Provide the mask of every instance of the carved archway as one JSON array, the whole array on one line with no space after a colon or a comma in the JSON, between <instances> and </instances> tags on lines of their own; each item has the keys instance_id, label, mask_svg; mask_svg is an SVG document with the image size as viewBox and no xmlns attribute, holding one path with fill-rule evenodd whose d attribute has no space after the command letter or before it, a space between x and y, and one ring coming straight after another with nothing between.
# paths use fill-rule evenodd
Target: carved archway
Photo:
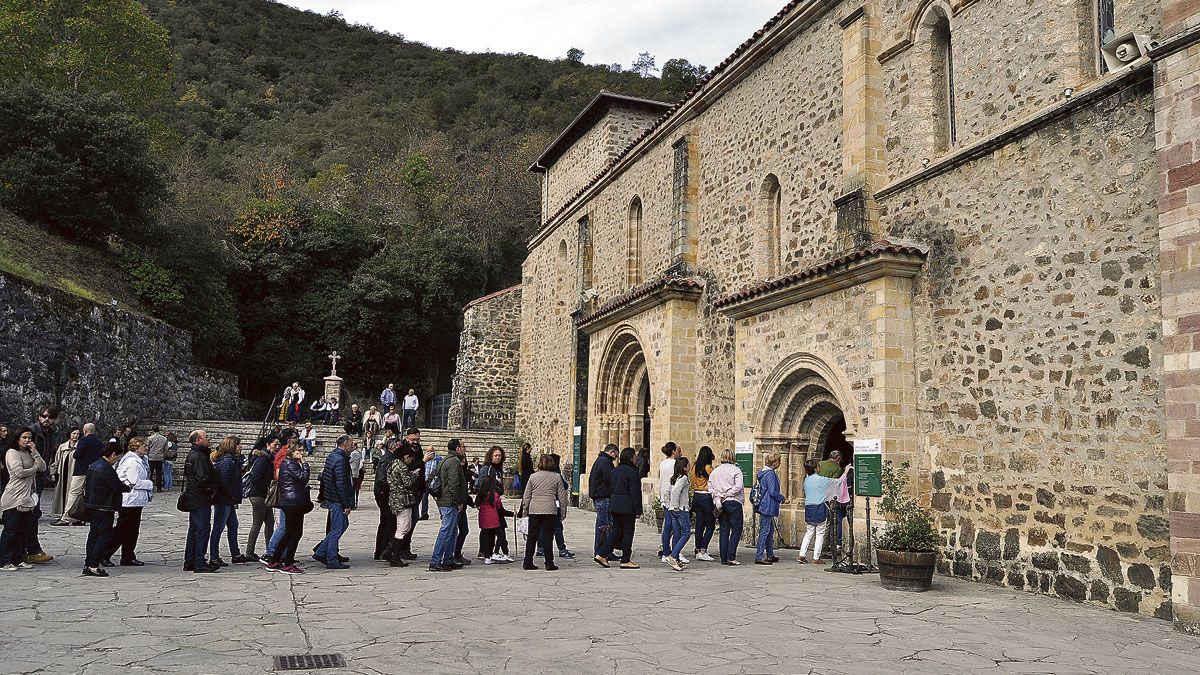
<instances>
[{"instance_id":1,"label":"carved archway","mask_svg":"<svg viewBox=\"0 0 1200 675\"><path fill-rule=\"evenodd\" d=\"M650 393L652 389L645 355L640 340L630 326L619 328L605 347L600 363L596 405L596 417L600 424L601 443L615 443L621 447L642 445L644 439L648 434L652 411Z\"/></svg>"}]
</instances>

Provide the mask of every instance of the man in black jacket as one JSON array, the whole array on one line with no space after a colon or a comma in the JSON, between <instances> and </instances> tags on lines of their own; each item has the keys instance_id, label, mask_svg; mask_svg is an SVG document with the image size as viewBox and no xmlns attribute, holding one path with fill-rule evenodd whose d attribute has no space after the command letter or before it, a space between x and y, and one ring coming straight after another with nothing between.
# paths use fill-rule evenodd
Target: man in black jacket
<instances>
[{"instance_id":1,"label":"man in black jacket","mask_svg":"<svg viewBox=\"0 0 1200 675\"><path fill-rule=\"evenodd\" d=\"M189 526L185 555L184 570L199 573L209 573L219 571L219 566L208 562L205 557L212 525L212 506L216 479L214 467L210 457L209 443L206 430L198 429L189 434L191 448L185 462L184 474L185 482L180 503L189 514Z\"/></svg>"},{"instance_id":2,"label":"man in black jacket","mask_svg":"<svg viewBox=\"0 0 1200 675\"><path fill-rule=\"evenodd\" d=\"M121 507L122 501L121 495L131 490L130 486L121 481L114 468L122 453L122 448L119 442L111 441L103 448L101 457L89 466L86 473L84 503L90 524L86 545L85 567L82 572L82 576L97 577L108 577L108 573L101 566L101 557L108 548L113 526L115 512Z\"/></svg>"},{"instance_id":3,"label":"man in black jacket","mask_svg":"<svg viewBox=\"0 0 1200 675\"><path fill-rule=\"evenodd\" d=\"M343 434L337 440L335 449L327 458L320 477L320 482L325 501L324 506L328 509L330 528L323 541L317 546L313 558L322 563L329 569L346 569L350 567L339 560L339 541L348 526L348 515L355 509L357 493L354 486L349 457L355 448L355 442L348 434Z\"/></svg>"},{"instance_id":4,"label":"man in black jacket","mask_svg":"<svg viewBox=\"0 0 1200 675\"><path fill-rule=\"evenodd\" d=\"M609 499L612 493L612 479L614 468L614 463L617 458L619 450L618 445L609 443L598 456L589 473L589 496L593 503L596 513L595 534L593 556L598 555L611 526L611 519L609 511Z\"/></svg>"}]
</instances>

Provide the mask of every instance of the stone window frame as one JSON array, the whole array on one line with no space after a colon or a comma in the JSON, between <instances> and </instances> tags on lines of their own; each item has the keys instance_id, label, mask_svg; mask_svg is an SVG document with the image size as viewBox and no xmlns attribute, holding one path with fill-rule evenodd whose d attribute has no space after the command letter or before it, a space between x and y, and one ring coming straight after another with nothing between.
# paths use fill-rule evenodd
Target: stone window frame
<instances>
[{"instance_id":1,"label":"stone window frame","mask_svg":"<svg viewBox=\"0 0 1200 675\"><path fill-rule=\"evenodd\" d=\"M630 202L628 212L627 247L627 284L634 287L645 279L643 257L643 228L644 208L640 196L635 195Z\"/></svg>"},{"instance_id":2,"label":"stone window frame","mask_svg":"<svg viewBox=\"0 0 1200 675\"><path fill-rule=\"evenodd\" d=\"M1102 75L1109 71L1100 51L1104 44L1115 36L1115 0L1092 0L1095 39L1093 56L1096 72Z\"/></svg>"},{"instance_id":3,"label":"stone window frame","mask_svg":"<svg viewBox=\"0 0 1200 675\"><path fill-rule=\"evenodd\" d=\"M767 257L766 276L771 277L777 276L781 273L783 258L782 188L778 176L774 173L768 173L760 186L757 202L757 218L765 243Z\"/></svg>"},{"instance_id":4,"label":"stone window frame","mask_svg":"<svg viewBox=\"0 0 1200 675\"><path fill-rule=\"evenodd\" d=\"M578 232L579 254L578 262L579 270L579 290L582 292L594 287L594 261L592 237L592 219L590 213L586 213L578 219Z\"/></svg>"},{"instance_id":5,"label":"stone window frame","mask_svg":"<svg viewBox=\"0 0 1200 675\"><path fill-rule=\"evenodd\" d=\"M673 165L672 170L672 209L671 232L671 263L672 269L685 264L689 237L691 211L688 198L689 184L690 139L687 134L672 144Z\"/></svg>"},{"instance_id":6,"label":"stone window frame","mask_svg":"<svg viewBox=\"0 0 1200 675\"><path fill-rule=\"evenodd\" d=\"M934 134L934 151L940 154L948 152L957 145L958 135L955 101L953 36L954 29L950 7L936 1L927 7L918 24L918 43L927 45L926 53L928 58L930 111L932 117Z\"/></svg>"}]
</instances>

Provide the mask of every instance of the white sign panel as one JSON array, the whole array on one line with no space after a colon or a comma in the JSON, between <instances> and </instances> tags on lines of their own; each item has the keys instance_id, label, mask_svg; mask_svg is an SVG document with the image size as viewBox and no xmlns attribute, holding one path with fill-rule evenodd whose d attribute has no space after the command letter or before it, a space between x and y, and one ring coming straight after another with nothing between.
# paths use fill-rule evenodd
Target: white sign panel
<instances>
[{"instance_id":1,"label":"white sign panel","mask_svg":"<svg viewBox=\"0 0 1200 675\"><path fill-rule=\"evenodd\" d=\"M881 454L881 439L856 439L853 444L855 454Z\"/></svg>"},{"instance_id":2,"label":"white sign panel","mask_svg":"<svg viewBox=\"0 0 1200 675\"><path fill-rule=\"evenodd\" d=\"M753 443L750 441L737 441L735 447L735 454L753 454Z\"/></svg>"}]
</instances>

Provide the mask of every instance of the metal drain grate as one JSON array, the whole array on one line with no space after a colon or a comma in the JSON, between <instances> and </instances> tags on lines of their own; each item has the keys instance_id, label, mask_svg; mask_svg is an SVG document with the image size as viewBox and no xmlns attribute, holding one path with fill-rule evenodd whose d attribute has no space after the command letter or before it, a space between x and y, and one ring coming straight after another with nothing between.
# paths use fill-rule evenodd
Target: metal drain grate
<instances>
[{"instance_id":1,"label":"metal drain grate","mask_svg":"<svg viewBox=\"0 0 1200 675\"><path fill-rule=\"evenodd\" d=\"M289 670L303 670L337 668L345 668L347 664L342 654L322 654L320 655L300 655L278 656L274 657L274 669L278 671Z\"/></svg>"}]
</instances>

